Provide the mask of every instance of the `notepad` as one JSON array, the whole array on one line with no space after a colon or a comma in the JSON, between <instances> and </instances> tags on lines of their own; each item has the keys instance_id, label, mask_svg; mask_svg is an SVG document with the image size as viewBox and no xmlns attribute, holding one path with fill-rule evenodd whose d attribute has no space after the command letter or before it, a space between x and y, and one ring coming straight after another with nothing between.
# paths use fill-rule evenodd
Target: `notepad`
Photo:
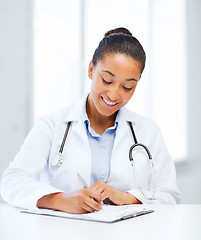
<instances>
[{"instance_id":1,"label":"notepad","mask_svg":"<svg viewBox=\"0 0 201 240\"><path fill-rule=\"evenodd\" d=\"M22 213L26 213L43 215L59 217L67 218L84 220L93 221L103 222L110 223L119 221L135 217L153 212L153 210L151 209L146 208L142 206L136 205L125 205L121 206L109 205L103 205L101 210L100 211L96 211L92 213L79 214L75 214L65 213L65 212L46 209L38 209L33 211L27 210L21 210Z\"/></svg>"}]
</instances>

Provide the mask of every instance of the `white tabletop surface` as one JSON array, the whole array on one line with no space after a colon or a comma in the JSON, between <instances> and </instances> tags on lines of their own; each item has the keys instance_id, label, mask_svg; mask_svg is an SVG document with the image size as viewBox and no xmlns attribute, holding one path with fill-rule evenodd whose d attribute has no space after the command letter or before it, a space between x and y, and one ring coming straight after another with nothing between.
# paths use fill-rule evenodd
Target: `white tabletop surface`
<instances>
[{"instance_id":1,"label":"white tabletop surface","mask_svg":"<svg viewBox=\"0 0 201 240\"><path fill-rule=\"evenodd\" d=\"M97 240L101 239L120 240L128 239L145 240L159 240L173 240L171 239L180 240L201 240L201 205L155 205L150 207L154 209L154 212L149 214L126 220L114 223L104 223L79 220L55 217L29 214L25 213L21 213L19 209L10 206L4 203L0 203L0 240L12 240L16 239L23 240L47 240L45 239L52 240L62 239L79 240L89 240L93 239Z\"/></svg>"}]
</instances>

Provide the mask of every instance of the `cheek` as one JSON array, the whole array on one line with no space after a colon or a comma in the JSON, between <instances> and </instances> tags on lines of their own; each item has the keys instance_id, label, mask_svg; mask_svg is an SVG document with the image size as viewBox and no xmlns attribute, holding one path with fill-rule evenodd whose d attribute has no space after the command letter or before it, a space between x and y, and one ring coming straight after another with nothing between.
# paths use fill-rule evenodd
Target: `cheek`
<instances>
[{"instance_id":1,"label":"cheek","mask_svg":"<svg viewBox=\"0 0 201 240\"><path fill-rule=\"evenodd\" d=\"M135 90L131 90L133 91L125 92L123 95L123 100L124 104L128 103L130 99L131 99L133 95Z\"/></svg>"},{"instance_id":2,"label":"cheek","mask_svg":"<svg viewBox=\"0 0 201 240\"><path fill-rule=\"evenodd\" d=\"M90 89L98 93L99 92L104 91L104 87L100 80L97 79L93 79L92 82L92 89Z\"/></svg>"}]
</instances>

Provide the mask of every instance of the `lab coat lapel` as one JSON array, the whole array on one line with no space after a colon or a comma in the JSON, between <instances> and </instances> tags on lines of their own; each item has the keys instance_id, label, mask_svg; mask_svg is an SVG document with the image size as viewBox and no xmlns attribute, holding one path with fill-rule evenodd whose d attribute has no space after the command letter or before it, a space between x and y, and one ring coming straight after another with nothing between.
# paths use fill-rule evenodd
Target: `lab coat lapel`
<instances>
[{"instance_id":1,"label":"lab coat lapel","mask_svg":"<svg viewBox=\"0 0 201 240\"><path fill-rule=\"evenodd\" d=\"M134 119L131 120L130 117L130 111L129 111L125 108L121 108L123 109L120 109L116 120L118 121L118 125L117 129L116 134L114 145L114 152L118 146L118 145L122 140L122 138L123 140L126 134L127 136L129 129L128 121L131 121Z\"/></svg>"},{"instance_id":2,"label":"lab coat lapel","mask_svg":"<svg viewBox=\"0 0 201 240\"><path fill-rule=\"evenodd\" d=\"M79 174L83 177L87 184L90 185L91 171L91 153L86 130L85 125L83 121L82 116L83 111L85 111L86 102L88 95L89 94L85 94L78 102L78 103L74 105L69 113L65 116L64 121L67 122L72 121L71 129L73 133L73 137L75 140L79 147L79 159L76 159L76 161L80 162L80 166L82 166L79 170Z\"/></svg>"},{"instance_id":3,"label":"lab coat lapel","mask_svg":"<svg viewBox=\"0 0 201 240\"><path fill-rule=\"evenodd\" d=\"M122 121L118 123L118 127L116 133L116 135L114 143L113 151L116 151L116 148L118 148L118 146L121 142L123 138L124 140L125 135L129 134L128 133L128 125L127 121L123 122Z\"/></svg>"},{"instance_id":4,"label":"lab coat lapel","mask_svg":"<svg viewBox=\"0 0 201 240\"><path fill-rule=\"evenodd\" d=\"M87 134L85 127L84 122L83 123L81 119L80 121L74 122L73 127L74 134L75 134L86 143L88 143L88 139Z\"/></svg>"},{"instance_id":5,"label":"lab coat lapel","mask_svg":"<svg viewBox=\"0 0 201 240\"><path fill-rule=\"evenodd\" d=\"M82 166L79 170L79 172L78 172L83 178L86 182L88 186L90 186L91 174L91 153L87 135L87 132L86 132L84 123L81 121L77 121L79 122L75 122L73 127L74 133L75 138L79 139L79 148L78 148L80 159L77 161L80 161L80 166Z\"/></svg>"},{"instance_id":6,"label":"lab coat lapel","mask_svg":"<svg viewBox=\"0 0 201 240\"><path fill-rule=\"evenodd\" d=\"M74 104L70 112L65 116L64 121L67 122L71 121L73 122L72 126L73 128L74 134L76 134L86 142L88 142L87 138L87 134L85 128L84 121L83 123L82 115L83 111L85 111L86 102L88 95L89 94L85 94L75 105Z\"/></svg>"}]
</instances>

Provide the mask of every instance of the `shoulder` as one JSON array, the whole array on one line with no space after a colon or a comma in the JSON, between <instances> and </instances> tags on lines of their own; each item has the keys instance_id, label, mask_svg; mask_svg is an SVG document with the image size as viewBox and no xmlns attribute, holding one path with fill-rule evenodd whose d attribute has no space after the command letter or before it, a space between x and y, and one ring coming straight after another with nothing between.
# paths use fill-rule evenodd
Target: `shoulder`
<instances>
[{"instance_id":1,"label":"shoulder","mask_svg":"<svg viewBox=\"0 0 201 240\"><path fill-rule=\"evenodd\" d=\"M52 126L54 126L58 124L66 123L70 121L79 121L81 117L81 114L83 110L85 107L87 96L88 95L84 95L82 98L71 104L65 107L47 115L40 118L39 121L46 122L46 124L48 124Z\"/></svg>"},{"instance_id":2,"label":"shoulder","mask_svg":"<svg viewBox=\"0 0 201 240\"><path fill-rule=\"evenodd\" d=\"M126 109L125 112L127 122L128 121L132 122L132 123L134 130L137 134L138 141L143 143L149 146L155 142L157 138L160 143L157 144L162 144L163 140L162 134L160 129L157 123L153 120L147 117L143 116L139 114Z\"/></svg>"},{"instance_id":3,"label":"shoulder","mask_svg":"<svg viewBox=\"0 0 201 240\"><path fill-rule=\"evenodd\" d=\"M74 104L71 104L63 108L59 109L58 110L47 115L40 118L42 119L50 121L55 121L53 122L61 121L65 121L65 119L69 112L71 112L72 108L73 110Z\"/></svg>"},{"instance_id":4,"label":"shoulder","mask_svg":"<svg viewBox=\"0 0 201 240\"><path fill-rule=\"evenodd\" d=\"M142 128L142 127L145 128L149 129L150 128L158 129L158 126L156 122L150 118L146 117L142 115L132 111L124 107L124 108L121 109L120 114L120 118L124 119L123 120L132 122L134 126Z\"/></svg>"}]
</instances>

